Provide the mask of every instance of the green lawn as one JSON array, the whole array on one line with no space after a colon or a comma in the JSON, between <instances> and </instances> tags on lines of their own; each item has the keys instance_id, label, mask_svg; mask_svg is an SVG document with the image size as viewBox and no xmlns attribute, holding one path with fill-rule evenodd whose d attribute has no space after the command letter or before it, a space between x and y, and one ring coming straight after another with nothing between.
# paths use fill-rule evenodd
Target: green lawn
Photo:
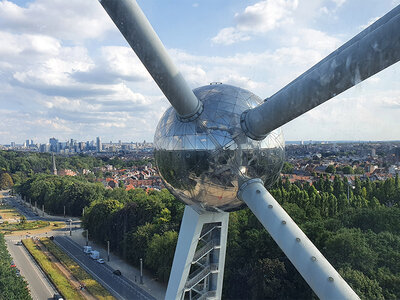
<instances>
[{"instance_id":1,"label":"green lawn","mask_svg":"<svg viewBox=\"0 0 400 300\"><path fill-rule=\"evenodd\" d=\"M38 220L39 221L35 221L29 222L27 221L23 223L4 223L0 225L0 230L9 231L31 230L33 230L43 228L50 225L50 222Z\"/></svg>"}]
</instances>

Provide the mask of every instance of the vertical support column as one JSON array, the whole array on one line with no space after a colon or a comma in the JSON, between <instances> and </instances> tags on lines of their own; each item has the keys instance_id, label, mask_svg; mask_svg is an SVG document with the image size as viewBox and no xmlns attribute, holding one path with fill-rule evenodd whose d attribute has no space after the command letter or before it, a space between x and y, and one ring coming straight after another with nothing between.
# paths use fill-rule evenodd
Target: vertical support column
<instances>
[{"instance_id":1,"label":"vertical support column","mask_svg":"<svg viewBox=\"0 0 400 300\"><path fill-rule=\"evenodd\" d=\"M260 179L252 179L242 185L237 196L245 202L299 272L320 299L360 299L357 295L302 231L286 212L266 189Z\"/></svg>"},{"instance_id":2,"label":"vertical support column","mask_svg":"<svg viewBox=\"0 0 400 300\"><path fill-rule=\"evenodd\" d=\"M227 242L228 229L229 215L227 212L224 217L221 221L220 244L219 258L218 263L218 273L217 277L218 283L216 293L216 299L221 299L222 295L222 290L224 274L224 269L226 252Z\"/></svg>"},{"instance_id":3,"label":"vertical support column","mask_svg":"<svg viewBox=\"0 0 400 300\"><path fill-rule=\"evenodd\" d=\"M214 297L220 299L221 297L223 280L223 275L227 237L227 233L229 218L229 213L224 213L204 212L198 213L192 208L186 205L179 234L177 246L175 252L174 259L171 271L165 298L166 300L183 299L185 288L193 261L199 239L201 235L204 224L211 223L220 223L221 227L219 247L220 247L218 257L214 257L213 260L214 264L217 265L217 270L215 270L218 274L214 280L213 287L209 286L209 288L213 288Z\"/></svg>"}]
</instances>

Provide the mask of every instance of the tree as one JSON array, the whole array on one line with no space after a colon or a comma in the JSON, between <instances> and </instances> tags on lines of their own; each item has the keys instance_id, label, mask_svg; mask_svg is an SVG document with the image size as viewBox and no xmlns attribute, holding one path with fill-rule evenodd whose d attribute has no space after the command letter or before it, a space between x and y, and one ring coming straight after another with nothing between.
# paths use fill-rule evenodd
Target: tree
<instances>
[{"instance_id":1,"label":"tree","mask_svg":"<svg viewBox=\"0 0 400 300\"><path fill-rule=\"evenodd\" d=\"M156 271L157 277L163 281L167 281L169 277L171 267L178 238L178 234L174 231L168 231L161 235L155 234L149 244L148 250L146 254L145 263L154 270Z\"/></svg>"},{"instance_id":2,"label":"tree","mask_svg":"<svg viewBox=\"0 0 400 300\"><path fill-rule=\"evenodd\" d=\"M286 174L291 174L293 171L294 167L291 163L285 162L284 163L281 173Z\"/></svg>"},{"instance_id":3,"label":"tree","mask_svg":"<svg viewBox=\"0 0 400 300\"><path fill-rule=\"evenodd\" d=\"M333 165L329 165L325 170L325 172L333 174L337 173L336 172L336 170L334 166Z\"/></svg>"},{"instance_id":4,"label":"tree","mask_svg":"<svg viewBox=\"0 0 400 300\"><path fill-rule=\"evenodd\" d=\"M343 174L354 174L354 171L352 167L348 166L344 166L342 170L343 170Z\"/></svg>"},{"instance_id":5,"label":"tree","mask_svg":"<svg viewBox=\"0 0 400 300\"><path fill-rule=\"evenodd\" d=\"M382 292L382 288L378 285L380 284L375 280L371 279L358 270L354 270L349 267L344 268L339 270L339 272L342 276L353 289L356 293L361 299L372 299L381 300L385 299Z\"/></svg>"},{"instance_id":6,"label":"tree","mask_svg":"<svg viewBox=\"0 0 400 300\"><path fill-rule=\"evenodd\" d=\"M2 173L0 176L0 189L7 189L11 188L14 184L13 185L13 181L11 177L8 173Z\"/></svg>"},{"instance_id":7,"label":"tree","mask_svg":"<svg viewBox=\"0 0 400 300\"><path fill-rule=\"evenodd\" d=\"M24 215L21 215L20 220L20 224L25 224L27 219L26 218Z\"/></svg>"}]
</instances>

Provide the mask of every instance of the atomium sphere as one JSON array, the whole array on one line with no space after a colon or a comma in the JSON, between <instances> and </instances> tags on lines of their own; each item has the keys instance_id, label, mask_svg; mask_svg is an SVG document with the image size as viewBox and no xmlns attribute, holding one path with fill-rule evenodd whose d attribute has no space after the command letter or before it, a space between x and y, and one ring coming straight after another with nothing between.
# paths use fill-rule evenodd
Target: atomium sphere
<instances>
[{"instance_id":1,"label":"atomium sphere","mask_svg":"<svg viewBox=\"0 0 400 300\"><path fill-rule=\"evenodd\" d=\"M284 160L284 141L280 129L273 131L262 141L251 140L243 132L240 125L240 116L244 111L259 105L262 101L259 97L248 91L237 87L223 84L212 84L195 89L194 93L203 104L204 109L201 115L194 121L184 122L180 121L172 107L167 110L159 122L154 137L156 162L161 176L168 190L179 199L196 210L219 211L231 211L239 209L244 206L243 202L237 198L238 189L244 181L254 178L261 178L267 187L273 184L279 176Z\"/></svg>"}]
</instances>

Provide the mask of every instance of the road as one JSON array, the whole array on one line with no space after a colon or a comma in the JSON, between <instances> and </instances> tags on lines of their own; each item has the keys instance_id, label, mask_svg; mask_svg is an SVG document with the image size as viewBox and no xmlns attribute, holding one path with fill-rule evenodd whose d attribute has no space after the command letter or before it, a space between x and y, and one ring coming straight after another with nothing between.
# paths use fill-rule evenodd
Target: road
<instances>
[{"instance_id":1,"label":"road","mask_svg":"<svg viewBox=\"0 0 400 300\"><path fill-rule=\"evenodd\" d=\"M21 274L26 280L28 284L32 298L35 300L53 299L53 295L58 292L54 289L52 285L36 263L31 257L23 245L14 245L17 241L16 236L6 236L5 238L8 249L16 265L20 270Z\"/></svg>"},{"instance_id":2,"label":"road","mask_svg":"<svg viewBox=\"0 0 400 300\"><path fill-rule=\"evenodd\" d=\"M55 236L54 242L59 246L87 271L99 282L114 295L117 299L136 299L157 300L145 291L128 280L123 276L117 276L112 273L114 270L106 264L100 264L93 260L87 255L83 251L82 247L67 237L61 236Z\"/></svg>"}]
</instances>

